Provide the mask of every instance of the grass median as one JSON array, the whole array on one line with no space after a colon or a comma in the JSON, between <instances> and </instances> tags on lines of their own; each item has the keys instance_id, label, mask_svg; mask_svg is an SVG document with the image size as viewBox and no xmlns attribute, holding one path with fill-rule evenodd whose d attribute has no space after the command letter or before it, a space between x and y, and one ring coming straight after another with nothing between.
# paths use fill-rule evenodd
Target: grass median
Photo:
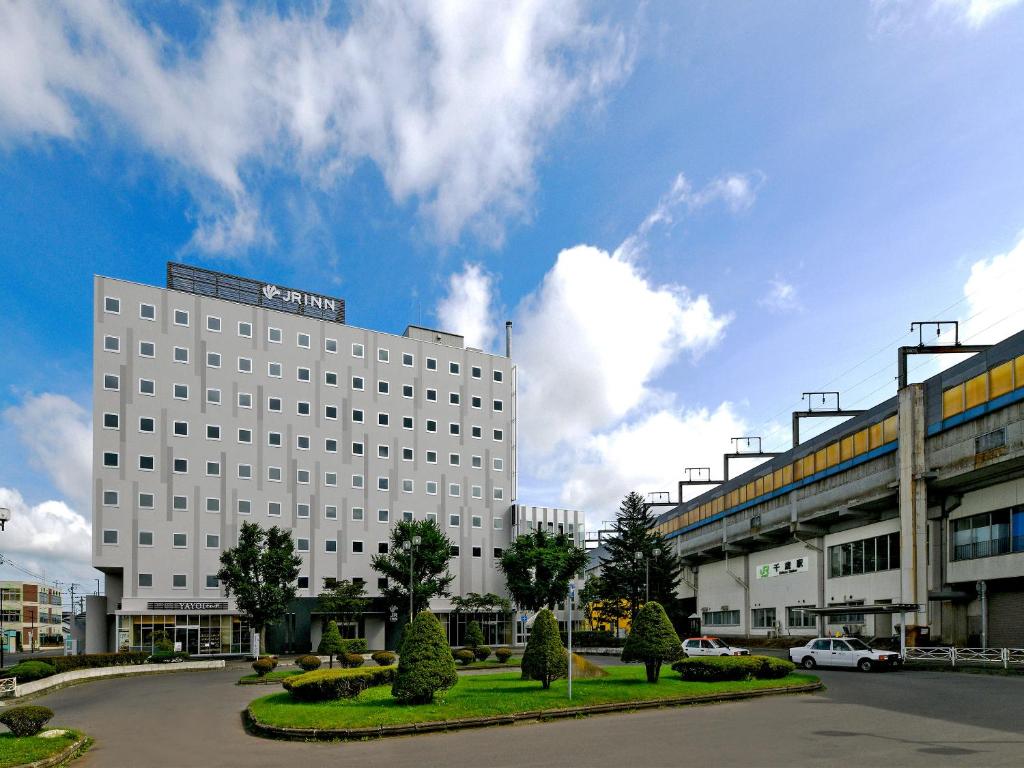
<instances>
[{"instance_id":1,"label":"grass median","mask_svg":"<svg viewBox=\"0 0 1024 768\"><path fill-rule=\"evenodd\" d=\"M23 765L44 759L58 754L70 747L83 737L81 733L70 729L65 729L65 733L51 738L45 738L40 736L16 737L10 733L0 734L0 768L10 768Z\"/></svg>"},{"instance_id":2,"label":"grass median","mask_svg":"<svg viewBox=\"0 0 1024 768\"><path fill-rule=\"evenodd\" d=\"M765 689L795 687L818 681L814 675L792 674L782 679L711 683L682 682L674 673L667 671L658 684L646 683L644 666L607 667L608 677L573 681L573 700L567 699L566 680L555 681L549 690L543 690L539 682L522 680L519 673L461 677L455 687L441 694L429 705L402 705L390 696L390 685L367 689L354 699L315 703L298 702L283 692L260 698L250 704L249 713L258 723L285 728L333 729L369 728L455 720L539 711L548 711L599 704L645 702L724 693L751 692Z\"/></svg>"}]
</instances>

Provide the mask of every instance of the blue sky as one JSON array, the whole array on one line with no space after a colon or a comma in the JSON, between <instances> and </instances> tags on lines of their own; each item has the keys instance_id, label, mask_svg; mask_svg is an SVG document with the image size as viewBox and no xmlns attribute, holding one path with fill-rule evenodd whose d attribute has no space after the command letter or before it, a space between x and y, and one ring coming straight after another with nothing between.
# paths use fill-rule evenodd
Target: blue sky
<instances>
[{"instance_id":1,"label":"blue sky","mask_svg":"<svg viewBox=\"0 0 1024 768\"><path fill-rule=\"evenodd\" d=\"M177 260L346 297L350 323L398 333L410 322L445 325L497 350L503 319L514 319L523 390L521 501L585 508L593 525L610 517L625 492L669 489L685 465L718 465L734 434L765 434L767 447L785 448L789 418L802 390L841 389L845 407L868 406L892 394L896 349L913 319L961 319L971 340L992 341L1024 327L1018 278L1024 277L1024 152L1021 148L1024 6L1015 0L938 0L913 3L711 2L594 5L525 3L499 13L475 4L229 5L12 2L0 9L0 48L11 52L0 72L0 246L6 310L0 317L0 502L14 507L27 526L3 536L7 555L34 568L88 577L88 544L68 546L68 531L87 531L91 275L99 273L162 285L166 260Z\"/></svg>"}]
</instances>

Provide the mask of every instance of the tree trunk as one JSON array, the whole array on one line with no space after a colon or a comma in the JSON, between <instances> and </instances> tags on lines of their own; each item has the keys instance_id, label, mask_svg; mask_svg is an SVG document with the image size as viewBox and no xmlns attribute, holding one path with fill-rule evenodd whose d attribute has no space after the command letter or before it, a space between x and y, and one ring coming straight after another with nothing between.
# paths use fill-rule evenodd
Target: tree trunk
<instances>
[{"instance_id":1,"label":"tree trunk","mask_svg":"<svg viewBox=\"0 0 1024 768\"><path fill-rule=\"evenodd\" d=\"M654 683L658 682L661 664L660 660L658 660L653 662L649 661L645 663L647 680L650 683Z\"/></svg>"}]
</instances>

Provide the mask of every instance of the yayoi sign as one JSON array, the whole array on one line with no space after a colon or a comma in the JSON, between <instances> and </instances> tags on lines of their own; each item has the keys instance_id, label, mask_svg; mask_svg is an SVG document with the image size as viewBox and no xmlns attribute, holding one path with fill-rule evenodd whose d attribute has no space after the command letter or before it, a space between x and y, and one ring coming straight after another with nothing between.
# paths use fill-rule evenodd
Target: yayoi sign
<instances>
[{"instance_id":1,"label":"yayoi sign","mask_svg":"<svg viewBox=\"0 0 1024 768\"><path fill-rule=\"evenodd\" d=\"M222 611L228 609L228 601L152 601L147 603L147 610L159 610L180 612L207 611Z\"/></svg>"},{"instance_id":2,"label":"yayoi sign","mask_svg":"<svg viewBox=\"0 0 1024 768\"><path fill-rule=\"evenodd\" d=\"M264 295L267 300L273 300L278 299L286 303L293 303L305 306L326 309L332 311L336 311L336 299L297 291L289 289L283 289L271 284L265 284L262 289Z\"/></svg>"}]
</instances>

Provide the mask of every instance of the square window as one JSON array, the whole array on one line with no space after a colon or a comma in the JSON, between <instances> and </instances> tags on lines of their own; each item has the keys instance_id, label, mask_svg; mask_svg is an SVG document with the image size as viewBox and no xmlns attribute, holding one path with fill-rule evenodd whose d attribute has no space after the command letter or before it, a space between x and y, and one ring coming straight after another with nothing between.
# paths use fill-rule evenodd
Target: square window
<instances>
[{"instance_id":1,"label":"square window","mask_svg":"<svg viewBox=\"0 0 1024 768\"><path fill-rule=\"evenodd\" d=\"M282 437L281 433L272 431L268 433L268 445L272 447L280 447L282 444Z\"/></svg>"},{"instance_id":2,"label":"square window","mask_svg":"<svg viewBox=\"0 0 1024 768\"><path fill-rule=\"evenodd\" d=\"M377 489L380 491L385 491L389 490L389 477L377 477Z\"/></svg>"},{"instance_id":3,"label":"square window","mask_svg":"<svg viewBox=\"0 0 1024 768\"><path fill-rule=\"evenodd\" d=\"M453 375L458 375L460 372L460 364L456 362L449 362L449 373Z\"/></svg>"},{"instance_id":4,"label":"square window","mask_svg":"<svg viewBox=\"0 0 1024 768\"><path fill-rule=\"evenodd\" d=\"M329 453L337 453L337 440L332 438L326 438L325 441L325 451Z\"/></svg>"},{"instance_id":5,"label":"square window","mask_svg":"<svg viewBox=\"0 0 1024 768\"><path fill-rule=\"evenodd\" d=\"M429 419L426 422L426 431L429 433L437 433L437 421Z\"/></svg>"},{"instance_id":6,"label":"square window","mask_svg":"<svg viewBox=\"0 0 1024 768\"><path fill-rule=\"evenodd\" d=\"M243 515L247 515L251 514L251 500L243 500L241 499L237 501L237 505L238 513Z\"/></svg>"},{"instance_id":7,"label":"square window","mask_svg":"<svg viewBox=\"0 0 1024 768\"><path fill-rule=\"evenodd\" d=\"M252 475L252 466L248 464L239 464L237 467L237 474L238 478L243 479L251 479Z\"/></svg>"},{"instance_id":8,"label":"square window","mask_svg":"<svg viewBox=\"0 0 1024 768\"><path fill-rule=\"evenodd\" d=\"M311 380L311 376L310 369L306 367L297 367L297 380L301 382L308 382Z\"/></svg>"},{"instance_id":9,"label":"square window","mask_svg":"<svg viewBox=\"0 0 1024 768\"><path fill-rule=\"evenodd\" d=\"M362 541L351 541L352 554L361 554L364 550Z\"/></svg>"},{"instance_id":10,"label":"square window","mask_svg":"<svg viewBox=\"0 0 1024 768\"><path fill-rule=\"evenodd\" d=\"M450 527L459 527L461 522L460 514L453 513L449 515L449 523L448 523Z\"/></svg>"},{"instance_id":11,"label":"square window","mask_svg":"<svg viewBox=\"0 0 1024 768\"><path fill-rule=\"evenodd\" d=\"M298 401L296 405L297 405L297 415L304 416L310 415L310 403L305 401Z\"/></svg>"},{"instance_id":12,"label":"square window","mask_svg":"<svg viewBox=\"0 0 1024 768\"><path fill-rule=\"evenodd\" d=\"M437 481L427 481L425 485L426 493L429 495L437 495Z\"/></svg>"},{"instance_id":13,"label":"square window","mask_svg":"<svg viewBox=\"0 0 1024 768\"><path fill-rule=\"evenodd\" d=\"M326 472L324 482L326 486L330 486L332 487L337 486L337 472Z\"/></svg>"},{"instance_id":14,"label":"square window","mask_svg":"<svg viewBox=\"0 0 1024 768\"><path fill-rule=\"evenodd\" d=\"M492 462L493 469L496 471L503 471L503 459L495 457Z\"/></svg>"},{"instance_id":15,"label":"square window","mask_svg":"<svg viewBox=\"0 0 1024 768\"><path fill-rule=\"evenodd\" d=\"M377 351L377 358L379 362L385 363L389 362L389 349L379 348Z\"/></svg>"},{"instance_id":16,"label":"square window","mask_svg":"<svg viewBox=\"0 0 1024 768\"><path fill-rule=\"evenodd\" d=\"M207 315L207 330L213 332L221 332L221 318L211 315Z\"/></svg>"},{"instance_id":17,"label":"square window","mask_svg":"<svg viewBox=\"0 0 1024 768\"><path fill-rule=\"evenodd\" d=\"M459 497L461 493L460 485L457 483L449 483L449 496L454 497Z\"/></svg>"},{"instance_id":18,"label":"square window","mask_svg":"<svg viewBox=\"0 0 1024 768\"><path fill-rule=\"evenodd\" d=\"M221 354L214 352L207 352L207 367L212 368L221 368Z\"/></svg>"},{"instance_id":19,"label":"square window","mask_svg":"<svg viewBox=\"0 0 1024 768\"><path fill-rule=\"evenodd\" d=\"M148 396L155 396L155 382L149 379L139 378L139 393Z\"/></svg>"},{"instance_id":20,"label":"square window","mask_svg":"<svg viewBox=\"0 0 1024 768\"><path fill-rule=\"evenodd\" d=\"M471 399L471 407L479 410L482 406L482 399L478 396L473 396Z\"/></svg>"},{"instance_id":21,"label":"square window","mask_svg":"<svg viewBox=\"0 0 1024 768\"><path fill-rule=\"evenodd\" d=\"M403 429L410 430L414 429L414 421L413 417L406 416L402 418L402 425Z\"/></svg>"},{"instance_id":22,"label":"square window","mask_svg":"<svg viewBox=\"0 0 1024 768\"><path fill-rule=\"evenodd\" d=\"M477 485L473 485L471 488L471 494L472 498L477 499L482 498L482 490L481 486Z\"/></svg>"},{"instance_id":23,"label":"square window","mask_svg":"<svg viewBox=\"0 0 1024 768\"><path fill-rule=\"evenodd\" d=\"M436 451L428 450L426 452L425 459L427 463L436 464L437 462L437 455Z\"/></svg>"},{"instance_id":24,"label":"square window","mask_svg":"<svg viewBox=\"0 0 1024 768\"><path fill-rule=\"evenodd\" d=\"M306 333L297 333L297 346L301 348L309 349L311 344L310 335Z\"/></svg>"},{"instance_id":25,"label":"square window","mask_svg":"<svg viewBox=\"0 0 1024 768\"><path fill-rule=\"evenodd\" d=\"M482 528L482 517L475 515L471 517L471 524L473 528Z\"/></svg>"},{"instance_id":26,"label":"square window","mask_svg":"<svg viewBox=\"0 0 1024 768\"><path fill-rule=\"evenodd\" d=\"M455 392L450 392L449 397L449 401L450 405L460 405L460 397L459 393Z\"/></svg>"},{"instance_id":27,"label":"square window","mask_svg":"<svg viewBox=\"0 0 1024 768\"><path fill-rule=\"evenodd\" d=\"M482 469L482 458L475 455L471 457L471 464L472 468L477 469Z\"/></svg>"},{"instance_id":28,"label":"square window","mask_svg":"<svg viewBox=\"0 0 1024 768\"><path fill-rule=\"evenodd\" d=\"M277 397L269 397L267 407L268 411L275 412L281 412L282 408L282 402L281 398Z\"/></svg>"},{"instance_id":29,"label":"square window","mask_svg":"<svg viewBox=\"0 0 1024 768\"><path fill-rule=\"evenodd\" d=\"M155 344L150 341L139 341L139 357L151 358L155 357Z\"/></svg>"},{"instance_id":30,"label":"square window","mask_svg":"<svg viewBox=\"0 0 1024 768\"><path fill-rule=\"evenodd\" d=\"M379 394L389 394L389 382L381 380L377 381L377 389Z\"/></svg>"},{"instance_id":31,"label":"square window","mask_svg":"<svg viewBox=\"0 0 1024 768\"><path fill-rule=\"evenodd\" d=\"M459 556L460 552L460 547L457 545L452 545L450 548L450 556L454 558Z\"/></svg>"},{"instance_id":32,"label":"square window","mask_svg":"<svg viewBox=\"0 0 1024 768\"><path fill-rule=\"evenodd\" d=\"M329 539L325 541L325 552L330 553L337 553L337 540Z\"/></svg>"},{"instance_id":33,"label":"square window","mask_svg":"<svg viewBox=\"0 0 1024 768\"><path fill-rule=\"evenodd\" d=\"M149 531L139 531L138 538L139 536L139 546L153 546L154 540L153 533Z\"/></svg>"},{"instance_id":34,"label":"square window","mask_svg":"<svg viewBox=\"0 0 1024 768\"><path fill-rule=\"evenodd\" d=\"M437 512L427 512L425 515L425 519L432 522L437 523Z\"/></svg>"},{"instance_id":35,"label":"square window","mask_svg":"<svg viewBox=\"0 0 1024 768\"><path fill-rule=\"evenodd\" d=\"M482 374L481 368L478 366L471 366L471 374L472 378L476 379L480 379Z\"/></svg>"},{"instance_id":36,"label":"square window","mask_svg":"<svg viewBox=\"0 0 1024 768\"><path fill-rule=\"evenodd\" d=\"M412 367L414 364L414 358L413 354L409 353L402 353L402 365L406 367Z\"/></svg>"},{"instance_id":37,"label":"square window","mask_svg":"<svg viewBox=\"0 0 1024 768\"><path fill-rule=\"evenodd\" d=\"M107 412L103 414L103 428L108 429L119 429L119 414Z\"/></svg>"},{"instance_id":38,"label":"square window","mask_svg":"<svg viewBox=\"0 0 1024 768\"><path fill-rule=\"evenodd\" d=\"M456 453L450 453L449 456L449 466L460 466L460 454Z\"/></svg>"},{"instance_id":39,"label":"square window","mask_svg":"<svg viewBox=\"0 0 1024 768\"><path fill-rule=\"evenodd\" d=\"M120 299L115 297L104 297L104 312L112 314L120 314Z\"/></svg>"},{"instance_id":40,"label":"square window","mask_svg":"<svg viewBox=\"0 0 1024 768\"><path fill-rule=\"evenodd\" d=\"M351 387L353 390L360 391L364 390L364 381L363 377L357 376L352 377Z\"/></svg>"},{"instance_id":41,"label":"square window","mask_svg":"<svg viewBox=\"0 0 1024 768\"><path fill-rule=\"evenodd\" d=\"M186 511L188 508L188 500L186 496L172 496L172 508L176 511Z\"/></svg>"},{"instance_id":42,"label":"square window","mask_svg":"<svg viewBox=\"0 0 1024 768\"><path fill-rule=\"evenodd\" d=\"M205 546L209 549L214 549L219 547L219 535L215 534L206 534L206 542Z\"/></svg>"},{"instance_id":43,"label":"square window","mask_svg":"<svg viewBox=\"0 0 1024 768\"><path fill-rule=\"evenodd\" d=\"M153 577L151 573L138 573L138 585L140 588L151 587L153 586Z\"/></svg>"},{"instance_id":44,"label":"square window","mask_svg":"<svg viewBox=\"0 0 1024 768\"><path fill-rule=\"evenodd\" d=\"M208 476L219 477L220 475L220 461L207 461L206 468L206 473Z\"/></svg>"},{"instance_id":45,"label":"square window","mask_svg":"<svg viewBox=\"0 0 1024 768\"><path fill-rule=\"evenodd\" d=\"M360 409L352 409L352 421L355 423L363 423L364 419L364 412Z\"/></svg>"},{"instance_id":46,"label":"square window","mask_svg":"<svg viewBox=\"0 0 1024 768\"><path fill-rule=\"evenodd\" d=\"M188 423L183 421L174 421L173 424L173 433L175 436L179 436L188 437Z\"/></svg>"},{"instance_id":47,"label":"square window","mask_svg":"<svg viewBox=\"0 0 1024 768\"><path fill-rule=\"evenodd\" d=\"M282 376L282 367L281 363L277 362L268 362L268 377L281 378Z\"/></svg>"},{"instance_id":48,"label":"square window","mask_svg":"<svg viewBox=\"0 0 1024 768\"><path fill-rule=\"evenodd\" d=\"M219 389L210 388L206 390L206 397L207 403L215 405L219 405L221 402L221 393Z\"/></svg>"},{"instance_id":49,"label":"square window","mask_svg":"<svg viewBox=\"0 0 1024 768\"><path fill-rule=\"evenodd\" d=\"M477 425L471 425L471 437L475 439L482 439L482 428Z\"/></svg>"},{"instance_id":50,"label":"square window","mask_svg":"<svg viewBox=\"0 0 1024 768\"><path fill-rule=\"evenodd\" d=\"M389 426L389 413L379 412L377 419L378 426Z\"/></svg>"},{"instance_id":51,"label":"square window","mask_svg":"<svg viewBox=\"0 0 1024 768\"><path fill-rule=\"evenodd\" d=\"M402 452L402 461L414 461L414 453L413 448L403 447Z\"/></svg>"},{"instance_id":52,"label":"square window","mask_svg":"<svg viewBox=\"0 0 1024 768\"><path fill-rule=\"evenodd\" d=\"M119 495L117 490L105 490L103 493L103 502L104 506L118 506Z\"/></svg>"},{"instance_id":53,"label":"square window","mask_svg":"<svg viewBox=\"0 0 1024 768\"><path fill-rule=\"evenodd\" d=\"M281 516L281 503L272 501L268 503L268 516L279 517Z\"/></svg>"},{"instance_id":54,"label":"square window","mask_svg":"<svg viewBox=\"0 0 1024 768\"><path fill-rule=\"evenodd\" d=\"M172 588L181 589L187 588L187 576L184 574L173 574L172 577Z\"/></svg>"},{"instance_id":55,"label":"square window","mask_svg":"<svg viewBox=\"0 0 1024 768\"><path fill-rule=\"evenodd\" d=\"M187 538L188 538L186 533L172 533L172 546L175 548L187 548Z\"/></svg>"},{"instance_id":56,"label":"square window","mask_svg":"<svg viewBox=\"0 0 1024 768\"><path fill-rule=\"evenodd\" d=\"M107 467L119 467L119 455L115 452L104 452L103 457L103 465Z\"/></svg>"},{"instance_id":57,"label":"square window","mask_svg":"<svg viewBox=\"0 0 1024 768\"><path fill-rule=\"evenodd\" d=\"M387 542L378 542L378 554L387 554L388 550L389 550L389 546Z\"/></svg>"},{"instance_id":58,"label":"square window","mask_svg":"<svg viewBox=\"0 0 1024 768\"><path fill-rule=\"evenodd\" d=\"M308 589L309 585L309 576L298 576L296 583L298 589Z\"/></svg>"},{"instance_id":59,"label":"square window","mask_svg":"<svg viewBox=\"0 0 1024 768\"><path fill-rule=\"evenodd\" d=\"M379 444L377 448L377 454L378 458L386 459L389 458L390 452L389 446L384 444Z\"/></svg>"},{"instance_id":60,"label":"square window","mask_svg":"<svg viewBox=\"0 0 1024 768\"><path fill-rule=\"evenodd\" d=\"M151 455L139 455L138 468L142 471L153 471L155 468L155 458Z\"/></svg>"},{"instance_id":61,"label":"square window","mask_svg":"<svg viewBox=\"0 0 1024 768\"><path fill-rule=\"evenodd\" d=\"M334 387L338 386L338 373L330 371L325 371L325 385Z\"/></svg>"},{"instance_id":62,"label":"square window","mask_svg":"<svg viewBox=\"0 0 1024 768\"><path fill-rule=\"evenodd\" d=\"M493 557L499 561L503 556L503 549L499 547L493 547Z\"/></svg>"},{"instance_id":63,"label":"square window","mask_svg":"<svg viewBox=\"0 0 1024 768\"><path fill-rule=\"evenodd\" d=\"M299 518L308 518L310 515L310 504L300 503L296 505L296 516Z\"/></svg>"},{"instance_id":64,"label":"square window","mask_svg":"<svg viewBox=\"0 0 1024 768\"><path fill-rule=\"evenodd\" d=\"M239 322L237 327L238 329L238 336L245 338L252 338L252 324L248 322Z\"/></svg>"},{"instance_id":65,"label":"square window","mask_svg":"<svg viewBox=\"0 0 1024 768\"><path fill-rule=\"evenodd\" d=\"M242 373L251 374L253 370L252 359L244 357L238 357L238 371Z\"/></svg>"},{"instance_id":66,"label":"square window","mask_svg":"<svg viewBox=\"0 0 1024 768\"><path fill-rule=\"evenodd\" d=\"M140 303L139 308L139 318L147 320L155 320L155 305L144 303Z\"/></svg>"},{"instance_id":67,"label":"square window","mask_svg":"<svg viewBox=\"0 0 1024 768\"><path fill-rule=\"evenodd\" d=\"M351 511L351 519L354 521L362 521L364 518L364 512L363 508L359 507L353 507Z\"/></svg>"},{"instance_id":68,"label":"square window","mask_svg":"<svg viewBox=\"0 0 1024 768\"><path fill-rule=\"evenodd\" d=\"M473 546L471 552L472 550L472 557L477 557L477 558L482 556L482 550L480 546Z\"/></svg>"},{"instance_id":69,"label":"square window","mask_svg":"<svg viewBox=\"0 0 1024 768\"><path fill-rule=\"evenodd\" d=\"M364 348L363 344L357 343L353 343L351 346L351 353L353 357L358 358L364 358Z\"/></svg>"},{"instance_id":70,"label":"square window","mask_svg":"<svg viewBox=\"0 0 1024 768\"><path fill-rule=\"evenodd\" d=\"M403 385L402 392L403 397L408 398L413 398L414 394L414 387L411 385Z\"/></svg>"},{"instance_id":71,"label":"square window","mask_svg":"<svg viewBox=\"0 0 1024 768\"><path fill-rule=\"evenodd\" d=\"M503 431L500 429L493 429L493 439L496 441L503 441Z\"/></svg>"},{"instance_id":72,"label":"square window","mask_svg":"<svg viewBox=\"0 0 1024 768\"><path fill-rule=\"evenodd\" d=\"M188 385L182 384L173 384L173 397L176 399L187 400L189 395L189 390Z\"/></svg>"},{"instance_id":73,"label":"square window","mask_svg":"<svg viewBox=\"0 0 1024 768\"><path fill-rule=\"evenodd\" d=\"M337 507L334 505L325 505L324 510L324 515L326 519L337 519Z\"/></svg>"},{"instance_id":74,"label":"square window","mask_svg":"<svg viewBox=\"0 0 1024 768\"><path fill-rule=\"evenodd\" d=\"M449 431L450 435L460 435L460 427L459 423L449 423Z\"/></svg>"},{"instance_id":75,"label":"square window","mask_svg":"<svg viewBox=\"0 0 1024 768\"><path fill-rule=\"evenodd\" d=\"M184 458L175 458L173 461L173 471L176 473L187 473L188 469L188 460Z\"/></svg>"},{"instance_id":76,"label":"square window","mask_svg":"<svg viewBox=\"0 0 1024 768\"><path fill-rule=\"evenodd\" d=\"M426 360L426 368L429 370L437 370L437 361L435 358L431 358L427 357Z\"/></svg>"},{"instance_id":77,"label":"square window","mask_svg":"<svg viewBox=\"0 0 1024 768\"><path fill-rule=\"evenodd\" d=\"M402 492L407 493L414 493L414 481L411 479L402 479Z\"/></svg>"},{"instance_id":78,"label":"square window","mask_svg":"<svg viewBox=\"0 0 1024 768\"><path fill-rule=\"evenodd\" d=\"M245 428L239 428L237 434L237 439L240 444L252 444L252 430Z\"/></svg>"},{"instance_id":79,"label":"square window","mask_svg":"<svg viewBox=\"0 0 1024 768\"><path fill-rule=\"evenodd\" d=\"M207 589L214 589L219 588L219 581L216 574L209 574L205 576L206 581L205 585Z\"/></svg>"},{"instance_id":80,"label":"square window","mask_svg":"<svg viewBox=\"0 0 1024 768\"><path fill-rule=\"evenodd\" d=\"M359 474L354 474L351 478L351 484L352 488L359 489L364 488L364 480L363 475Z\"/></svg>"},{"instance_id":81,"label":"square window","mask_svg":"<svg viewBox=\"0 0 1024 768\"><path fill-rule=\"evenodd\" d=\"M336 420L338 416L338 411L337 406L333 405L326 405L324 414L326 419Z\"/></svg>"},{"instance_id":82,"label":"square window","mask_svg":"<svg viewBox=\"0 0 1024 768\"><path fill-rule=\"evenodd\" d=\"M352 454L360 456L364 455L364 446L362 442L352 442Z\"/></svg>"},{"instance_id":83,"label":"square window","mask_svg":"<svg viewBox=\"0 0 1024 768\"><path fill-rule=\"evenodd\" d=\"M280 328L268 327L268 341L272 343L281 343L282 339L282 332Z\"/></svg>"},{"instance_id":84,"label":"square window","mask_svg":"<svg viewBox=\"0 0 1024 768\"><path fill-rule=\"evenodd\" d=\"M496 399L493 402L493 410L496 412L501 412L503 409L503 404L502 400Z\"/></svg>"},{"instance_id":85,"label":"square window","mask_svg":"<svg viewBox=\"0 0 1024 768\"><path fill-rule=\"evenodd\" d=\"M493 519L493 526L494 530L503 530L503 521L500 517Z\"/></svg>"},{"instance_id":86,"label":"square window","mask_svg":"<svg viewBox=\"0 0 1024 768\"><path fill-rule=\"evenodd\" d=\"M220 499L215 497L211 497L206 499L206 511L213 513L220 513Z\"/></svg>"},{"instance_id":87,"label":"square window","mask_svg":"<svg viewBox=\"0 0 1024 768\"><path fill-rule=\"evenodd\" d=\"M104 374L103 383L104 390L115 391L119 390L119 376L115 374Z\"/></svg>"},{"instance_id":88,"label":"square window","mask_svg":"<svg viewBox=\"0 0 1024 768\"><path fill-rule=\"evenodd\" d=\"M332 353L337 353L337 340L332 338L325 338L324 344L325 346L325 351Z\"/></svg>"},{"instance_id":89,"label":"square window","mask_svg":"<svg viewBox=\"0 0 1024 768\"><path fill-rule=\"evenodd\" d=\"M174 320L174 324L180 326L189 326L189 311L176 309L173 314Z\"/></svg>"},{"instance_id":90,"label":"square window","mask_svg":"<svg viewBox=\"0 0 1024 768\"><path fill-rule=\"evenodd\" d=\"M493 378L494 382L502 382L503 378L503 373L499 370L494 370L493 373Z\"/></svg>"},{"instance_id":91,"label":"square window","mask_svg":"<svg viewBox=\"0 0 1024 768\"><path fill-rule=\"evenodd\" d=\"M252 393L247 393L239 392L237 397L238 407L250 409L252 408Z\"/></svg>"},{"instance_id":92,"label":"square window","mask_svg":"<svg viewBox=\"0 0 1024 768\"><path fill-rule=\"evenodd\" d=\"M385 523L389 522L389 510L385 509L378 509L378 522Z\"/></svg>"},{"instance_id":93,"label":"square window","mask_svg":"<svg viewBox=\"0 0 1024 768\"><path fill-rule=\"evenodd\" d=\"M105 351L114 352L120 352L120 337L109 335L104 337L104 342L103 347Z\"/></svg>"},{"instance_id":94,"label":"square window","mask_svg":"<svg viewBox=\"0 0 1024 768\"><path fill-rule=\"evenodd\" d=\"M297 435L296 447L300 450L310 450L310 437L306 435Z\"/></svg>"},{"instance_id":95,"label":"square window","mask_svg":"<svg viewBox=\"0 0 1024 768\"><path fill-rule=\"evenodd\" d=\"M155 497L153 493L144 492L140 492L138 496L138 507L145 509L152 509L155 505Z\"/></svg>"},{"instance_id":96,"label":"square window","mask_svg":"<svg viewBox=\"0 0 1024 768\"><path fill-rule=\"evenodd\" d=\"M296 482L300 484L309 484L310 480L310 474L309 470L305 469L297 469L296 474Z\"/></svg>"},{"instance_id":97,"label":"square window","mask_svg":"<svg viewBox=\"0 0 1024 768\"><path fill-rule=\"evenodd\" d=\"M429 388L426 391L426 400L429 402L437 402L437 390Z\"/></svg>"}]
</instances>

